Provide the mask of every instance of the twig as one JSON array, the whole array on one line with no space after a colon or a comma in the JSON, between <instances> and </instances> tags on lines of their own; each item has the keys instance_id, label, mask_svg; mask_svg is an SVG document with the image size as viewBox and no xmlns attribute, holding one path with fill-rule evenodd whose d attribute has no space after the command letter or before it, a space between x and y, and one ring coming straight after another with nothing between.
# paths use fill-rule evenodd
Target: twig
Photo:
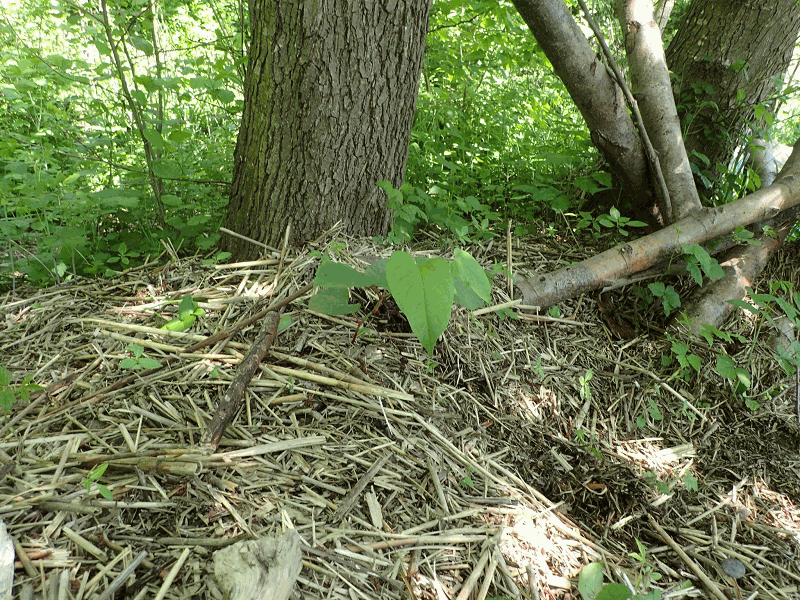
<instances>
[{"instance_id":1,"label":"twig","mask_svg":"<svg viewBox=\"0 0 800 600\"><path fill-rule=\"evenodd\" d=\"M224 227L220 227L219 231L238 238L258 246L276 253L280 253L280 251L275 248L261 242L255 240L251 238L238 233Z\"/></svg>"},{"instance_id":2,"label":"twig","mask_svg":"<svg viewBox=\"0 0 800 600\"><path fill-rule=\"evenodd\" d=\"M121 587L140 564L144 561L148 554L148 551L143 551L138 555L137 555L128 567L125 568L114 580L104 592L97 597L97 600L106 600L113 597L114 593Z\"/></svg>"},{"instance_id":3,"label":"twig","mask_svg":"<svg viewBox=\"0 0 800 600\"><path fill-rule=\"evenodd\" d=\"M390 455L385 455L371 466L369 470L364 475L354 486L342 501L339 507L334 514L332 520L334 522L340 521L344 516L353 506L369 483L389 459Z\"/></svg>"},{"instance_id":4,"label":"twig","mask_svg":"<svg viewBox=\"0 0 800 600\"><path fill-rule=\"evenodd\" d=\"M242 398L251 379L274 341L280 320L280 312L271 312L265 319L262 331L246 355L242 360L236 375L222 399L213 418L203 435L201 443L205 446L210 446L212 450L216 449L226 428L240 410Z\"/></svg>"}]
</instances>

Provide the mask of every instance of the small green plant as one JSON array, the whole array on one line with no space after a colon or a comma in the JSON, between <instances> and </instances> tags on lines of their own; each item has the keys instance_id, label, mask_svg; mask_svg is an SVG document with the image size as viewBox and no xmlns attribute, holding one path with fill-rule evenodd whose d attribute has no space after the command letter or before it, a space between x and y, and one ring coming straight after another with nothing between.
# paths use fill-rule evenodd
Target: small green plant
<instances>
[{"instance_id":1,"label":"small green plant","mask_svg":"<svg viewBox=\"0 0 800 600\"><path fill-rule=\"evenodd\" d=\"M701 364L701 360L699 356L691 352L688 343L680 341L673 337L668 335L667 337L671 342L671 350L672 354L678 362L682 370L679 376L684 380L688 379L692 371L700 372Z\"/></svg>"},{"instance_id":2,"label":"small green plant","mask_svg":"<svg viewBox=\"0 0 800 600\"><path fill-rule=\"evenodd\" d=\"M651 397L648 401L648 406L647 410L650 417L652 419L655 421L660 421L663 419L663 415L658 406Z\"/></svg>"},{"instance_id":3,"label":"small green plant","mask_svg":"<svg viewBox=\"0 0 800 600\"><path fill-rule=\"evenodd\" d=\"M738 393L742 393L751 387L751 377L748 371L736 365L734 359L726 354L718 354L716 360L716 369L719 374L734 384Z\"/></svg>"},{"instance_id":4,"label":"small green plant","mask_svg":"<svg viewBox=\"0 0 800 600\"><path fill-rule=\"evenodd\" d=\"M207 266L211 265L224 263L227 260L233 255L229 252L225 251L220 251L215 253L214 253L213 257L207 258L202 261L202 264Z\"/></svg>"},{"instance_id":5,"label":"small green plant","mask_svg":"<svg viewBox=\"0 0 800 600\"><path fill-rule=\"evenodd\" d=\"M754 238L754 233L748 229L743 226L738 226L732 233L732 237L735 242L741 244L745 243L751 245L760 245L760 242Z\"/></svg>"},{"instance_id":6,"label":"small green plant","mask_svg":"<svg viewBox=\"0 0 800 600\"><path fill-rule=\"evenodd\" d=\"M0 366L0 407L6 413L10 412L16 402L20 400L29 401L31 392L40 391L44 388L32 382L33 375L26 376L21 383L15 385L12 383L13 379L11 372L3 366Z\"/></svg>"},{"instance_id":7,"label":"small green plant","mask_svg":"<svg viewBox=\"0 0 800 600\"><path fill-rule=\"evenodd\" d=\"M393 217L391 230L386 239L389 243L403 243L411 239L417 229L423 226L431 226L450 233L460 242L464 242L471 238L484 239L497 236L490 228L500 217L488 206L482 203L472 194L463 197L453 194L438 186L433 186L428 192L406 183L399 189L394 188L390 182L383 181L376 184L387 193L387 205Z\"/></svg>"},{"instance_id":8,"label":"small green plant","mask_svg":"<svg viewBox=\"0 0 800 600\"><path fill-rule=\"evenodd\" d=\"M108 500L113 500L113 493L104 485L97 482L105 472L108 467L108 463L103 463L94 467L88 475L82 479L81 484L90 493L94 485L100 494Z\"/></svg>"},{"instance_id":9,"label":"small green plant","mask_svg":"<svg viewBox=\"0 0 800 600\"><path fill-rule=\"evenodd\" d=\"M643 474L643 478L647 481L649 485L658 491L659 493L664 495L669 494L670 490L669 485L663 481L659 480L657 475L651 471L648 471Z\"/></svg>"},{"instance_id":10,"label":"small green plant","mask_svg":"<svg viewBox=\"0 0 800 600\"><path fill-rule=\"evenodd\" d=\"M743 300L729 300L731 304L750 312L772 325L778 331L784 331L778 320L785 320L795 331L800 330L800 295L794 292L792 283L787 281L770 282L770 293L756 293L750 288L745 288L751 302ZM800 370L800 343L795 337L785 347L781 346L775 351L775 358L782 370L788 375L794 375L796 371ZM738 378L739 372L734 373Z\"/></svg>"},{"instance_id":11,"label":"small green plant","mask_svg":"<svg viewBox=\"0 0 800 600\"><path fill-rule=\"evenodd\" d=\"M121 361L120 366L121 368L129 370L143 370L156 368L161 366L161 363L157 360L148 357L143 354L144 350L143 347L137 344L129 344L126 349L132 356L126 358Z\"/></svg>"},{"instance_id":12,"label":"small green plant","mask_svg":"<svg viewBox=\"0 0 800 600\"><path fill-rule=\"evenodd\" d=\"M109 257L105 262L110 265L120 266L125 268L130 267L131 259L139 259L140 254L137 250L128 249L126 242L120 242L115 249L117 255Z\"/></svg>"},{"instance_id":13,"label":"small green plant","mask_svg":"<svg viewBox=\"0 0 800 600\"><path fill-rule=\"evenodd\" d=\"M178 308L178 315L162 326L162 329L173 331L184 331L190 328L195 322L197 318L205 315L204 309L200 308L196 300L189 295L185 295Z\"/></svg>"},{"instance_id":14,"label":"small green plant","mask_svg":"<svg viewBox=\"0 0 800 600\"><path fill-rule=\"evenodd\" d=\"M682 249L684 253L684 258L686 262L686 269L699 286L703 284L703 274L712 282L724 276L724 271L716 259L710 256L706 250L698 244L683 244Z\"/></svg>"},{"instance_id":15,"label":"small green plant","mask_svg":"<svg viewBox=\"0 0 800 600\"><path fill-rule=\"evenodd\" d=\"M646 549L640 540L636 539L637 549L639 551L629 553L629 556L638 562L640 566L637 579L635 583L635 589L642 587L646 588L650 583L659 581L663 576L655 570L653 565L647 560Z\"/></svg>"},{"instance_id":16,"label":"small green plant","mask_svg":"<svg viewBox=\"0 0 800 600\"><path fill-rule=\"evenodd\" d=\"M404 251L394 251L388 260L382 260L366 269L363 274L344 264L323 260L317 271L314 282L319 289L309 301L309 309L329 315L339 315L355 313L361 308L360 304L349 304L349 287L367 287L386 288L408 320L410 327L431 357L434 345L450 320L453 302L473 311L489 301L491 285L484 271L470 254L456 248L454 260L420 257L415 259Z\"/></svg>"},{"instance_id":17,"label":"small green plant","mask_svg":"<svg viewBox=\"0 0 800 600\"><path fill-rule=\"evenodd\" d=\"M599 446L599 436L596 432L588 433L584 428L579 428L574 433L574 437L579 444L587 449L599 459L603 458L602 452Z\"/></svg>"},{"instance_id":18,"label":"small green plant","mask_svg":"<svg viewBox=\"0 0 800 600\"><path fill-rule=\"evenodd\" d=\"M588 369L585 375L579 377L579 391L581 399L586 400L591 398L591 389L589 383L593 377L593 373L592 369Z\"/></svg>"},{"instance_id":19,"label":"small green plant","mask_svg":"<svg viewBox=\"0 0 800 600\"><path fill-rule=\"evenodd\" d=\"M469 473L462 478L460 482L459 482L462 488L476 490L475 485L473 480L471 476L474 472L474 468L470 467L468 469Z\"/></svg>"},{"instance_id":20,"label":"small green plant","mask_svg":"<svg viewBox=\"0 0 800 600\"><path fill-rule=\"evenodd\" d=\"M648 289L654 297L661 299L665 315L668 316L675 310L681 306L680 298L679 297L673 286L666 286L661 282L656 282L648 284Z\"/></svg>"},{"instance_id":21,"label":"small green plant","mask_svg":"<svg viewBox=\"0 0 800 600\"><path fill-rule=\"evenodd\" d=\"M634 596L630 589L624 585L616 583L603 583L603 573L604 565L601 563L590 563L582 568L579 575L578 588L579 592L584 600L626 600Z\"/></svg>"},{"instance_id":22,"label":"small green plant","mask_svg":"<svg viewBox=\"0 0 800 600\"><path fill-rule=\"evenodd\" d=\"M698 481L696 477L691 473L687 471L683 477L683 481L687 491L692 492L698 492Z\"/></svg>"},{"instance_id":23,"label":"small green plant","mask_svg":"<svg viewBox=\"0 0 800 600\"><path fill-rule=\"evenodd\" d=\"M626 585L615 583L603 583L603 576L604 565L600 563L590 563L584 566L579 575L578 590L584 600L661 600L661 591L657 589L646 592L634 591ZM651 565L645 562L649 578L646 582L642 578L633 589L637 590L641 587L646 588L650 582L657 581L661 576L653 570ZM644 547L637 541L640 551L636 553L631 553L630 556L638 561L638 557L644 557ZM680 585L678 589L685 589L691 586L690 582L686 581Z\"/></svg>"},{"instance_id":24,"label":"small green plant","mask_svg":"<svg viewBox=\"0 0 800 600\"><path fill-rule=\"evenodd\" d=\"M630 232L625 228L636 227L647 227L646 223L637 220L633 220L628 217L622 216L620 212L616 207L612 207L607 214L599 215L596 219L596 223L606 228L615 229L617 234L623 236L628 236Z\"/></svg>"}]
</instances>

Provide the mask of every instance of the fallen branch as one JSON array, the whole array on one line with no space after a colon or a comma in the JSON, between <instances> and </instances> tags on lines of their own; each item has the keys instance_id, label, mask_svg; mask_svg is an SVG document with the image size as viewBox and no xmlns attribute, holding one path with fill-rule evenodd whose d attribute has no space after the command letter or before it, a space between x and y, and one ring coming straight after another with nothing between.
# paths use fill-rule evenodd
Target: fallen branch
<instances>
[{"instance_id":1,"label":"fallen branch","mask_svg":"<svg viewBox=\"0 0 800 600\"><path fill-rule=\"evenodd\" d=\"M214 452L218 446L223 433L241 408L242 400L246 388L275 339L280 318L280 312L271 312L265 318L262 331L246 355L242 360L236 375L222 399L212 420L209 424L200 442Z\"/></svg>"},{"instance_id":2,"label":"fallen branch","mask_svg":"<svg viewBox=\"0 0 800 600\"><path fill-rule=\"evenodd\" d=\"M618 279L632 275L683 252L682 245L700 244L720 237L739 227L768 220L800 203L800 142L798 142L784 168L783 175L770 186L757 191L734 202L714 208L700 209L681 221L647 236L615 247L575 265L529 279L518 276L515 285L522 293L523 304L546 308L580 294L611 284Z\"/></svg>"}]
</instances>

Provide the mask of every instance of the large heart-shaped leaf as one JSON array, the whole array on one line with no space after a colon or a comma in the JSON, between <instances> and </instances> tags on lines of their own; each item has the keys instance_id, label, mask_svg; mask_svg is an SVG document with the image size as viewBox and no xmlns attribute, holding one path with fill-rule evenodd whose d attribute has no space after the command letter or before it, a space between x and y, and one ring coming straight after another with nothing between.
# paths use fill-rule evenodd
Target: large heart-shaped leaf
<instances>
[{"instance_id":1,"label":"large heart-shaped leaf","mask_svg":"<svg viewBox=\"0 0 800 600\"><path fill-rule=\"evenodd\" d=\"M446 260L439 258L431 258L418 265L411 256L404 252L399 251L392 254L387 264L386 273L389 289L402 312L406 315L412 329L428 353L432 354L434 344L446 327L450 317L454 293L453 276L450 265Z\"/></svg>"}]
</instances>

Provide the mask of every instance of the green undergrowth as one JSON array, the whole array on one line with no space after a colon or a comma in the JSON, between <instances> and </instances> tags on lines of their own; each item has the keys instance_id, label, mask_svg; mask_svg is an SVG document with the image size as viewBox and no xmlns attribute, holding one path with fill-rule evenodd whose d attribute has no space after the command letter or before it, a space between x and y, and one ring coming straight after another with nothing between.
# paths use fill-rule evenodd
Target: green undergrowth
<instances>
[{"instance_id":1,"label":"green undergrowth","mask_svg":"<svg viewBox=\"0 0 800 600\"><path fill-rule=\"evenodd\" d=\"M456 249L452 261L437 257L413 257L405 251L396 251L387 259L383 259L368 268L362 273L344 264L323 259L317 271L314 282L318 289L309 301L309 309L330 315L356 314L361 308L360 303L350 303L350 288L363 288L384 289L381 302L385 294L391 294L428 354L432 356L434 345L449 323L454 302L470 310L475 310L489 302L491 286L488 276L471 255L460 249Z\"/></svg>"},{"instance_id":2,"label":"green undergrowth","mask_svg":"<svg viewBox=\"0 0 800 600\"><path fill-rule=\"evenodd\" d=\"M41 286L75 277L117 274L163 251L165 243L183 255L207 251L219 240L218 230L227 201L232 149L241 108L240 52L236 52L235 39L222 36L237 19L236 6L222 2L214 13L202 4L158 4L155 14L143 13L138 3L114 5L105 14L99 5L12 1L0 24L0 239L0 288L22 280ZM150 162L145 158L145 142L150 150Z\"/></svg>"}]
</instances>

